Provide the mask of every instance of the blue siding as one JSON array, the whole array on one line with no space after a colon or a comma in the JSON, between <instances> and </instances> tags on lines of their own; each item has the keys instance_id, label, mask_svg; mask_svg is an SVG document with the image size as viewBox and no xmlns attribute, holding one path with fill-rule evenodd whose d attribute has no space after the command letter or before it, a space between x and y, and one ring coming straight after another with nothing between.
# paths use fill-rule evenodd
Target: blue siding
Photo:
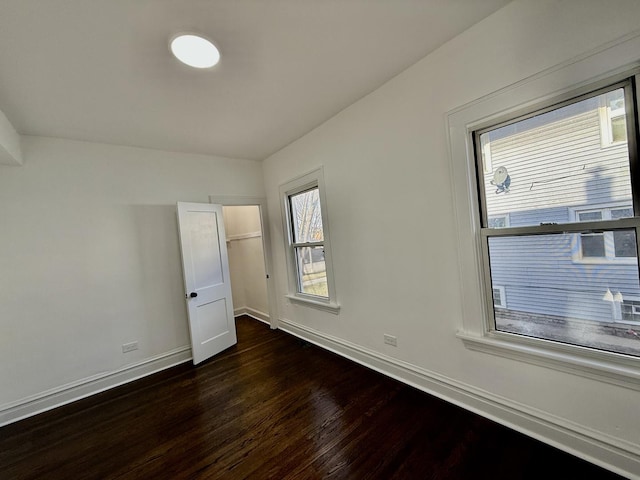
<instances>
[{"instance_id":1,"label":"blue siding","mask_svg":"<svg viewBox=\"0 0 640 480\"><path fill-rule=\"evenodd\" d=\"M623 265L610 262L587 264L573 260L577 244L576 234L521 237L494 237L489 239L489 248L492 282L494 286L501 286L505 288L506 305L508 309L533 313L564 316L570 318L604 321L611 321L611 303L601 299L608 288L613 292L621 292L623 296L640 297L640 289L637 264Z\"/></svg>"}]
</instances>

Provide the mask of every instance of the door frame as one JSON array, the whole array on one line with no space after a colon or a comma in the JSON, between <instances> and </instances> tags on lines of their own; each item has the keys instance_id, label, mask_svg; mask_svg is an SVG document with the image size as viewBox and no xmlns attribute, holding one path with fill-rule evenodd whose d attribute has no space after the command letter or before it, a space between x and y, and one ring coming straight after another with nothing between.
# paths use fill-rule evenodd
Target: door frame
<instances>
[{"instance_id":1,"label":"door frame","mask_svg":"<svg viewBox=\"0 0 640 480\"><path fill-rule=\"evenodd\" d=\"M269 321L271 329L278 329L278 316L276 307L275 286L276 284L274 276L273 265L271 254L271 244L267 208L267 201L265 197L222 195L209 195L209 202L215 204L220 204L223 206L257 206L259 210L261 226L262 239L266 278Z\"/></svg>"}]
</instances>

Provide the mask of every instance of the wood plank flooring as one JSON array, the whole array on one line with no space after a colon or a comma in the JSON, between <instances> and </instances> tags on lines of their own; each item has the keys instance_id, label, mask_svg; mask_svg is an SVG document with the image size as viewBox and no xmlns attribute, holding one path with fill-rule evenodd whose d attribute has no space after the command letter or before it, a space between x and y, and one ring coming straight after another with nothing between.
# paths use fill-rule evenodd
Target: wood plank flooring
<instances>
[{"instance_id":1,"label":"wood plank flooring","mask_svg":"<svg viewBox=\"0 0 640 480\"><path fill-rule=\"evenodd\" d=\"M611 473L290 336L247 317L237 318L239 344L198 367L183 365L0 429L0 479L349 479L461 479L620 478Z\"/></svg>"}]
</instances>

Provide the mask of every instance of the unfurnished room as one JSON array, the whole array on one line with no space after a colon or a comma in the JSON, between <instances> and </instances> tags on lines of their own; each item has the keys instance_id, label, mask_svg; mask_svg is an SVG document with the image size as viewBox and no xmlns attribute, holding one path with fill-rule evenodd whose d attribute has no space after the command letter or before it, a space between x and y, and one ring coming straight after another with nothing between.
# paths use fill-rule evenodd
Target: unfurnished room
<instances>
[{"instance_id":1,"label":"unfurnished room","mask_svg":"<svg viewBox=\"0 0 640 480\"><path fill-rule=\"evenodd\" d=\"M374 480L591 478L640 480L640 264L640 1L631 0L0 0L0 479L317 479Z\"/></svg>"}]
</instances>

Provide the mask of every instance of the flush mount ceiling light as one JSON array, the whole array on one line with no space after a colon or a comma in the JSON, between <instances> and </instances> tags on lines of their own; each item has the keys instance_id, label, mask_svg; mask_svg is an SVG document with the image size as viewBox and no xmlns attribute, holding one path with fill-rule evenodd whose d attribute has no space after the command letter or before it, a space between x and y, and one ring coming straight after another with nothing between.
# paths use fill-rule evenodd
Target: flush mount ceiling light
<instances>
[{"instance_id":1,"label":"flush mount ceiling light","mask_svg":"<svg viewBox=\"0 0 640 480\"><path fill-rule=\"evenodd\" d=\"M213 43L206 39L200 36L191 34L178 35L170 41L170 47L171 51L176 58L185 64L195 68L199 68L203 69L212 67L218 63L220 58L219 51Z\"/></svg>"}]
</instances>

